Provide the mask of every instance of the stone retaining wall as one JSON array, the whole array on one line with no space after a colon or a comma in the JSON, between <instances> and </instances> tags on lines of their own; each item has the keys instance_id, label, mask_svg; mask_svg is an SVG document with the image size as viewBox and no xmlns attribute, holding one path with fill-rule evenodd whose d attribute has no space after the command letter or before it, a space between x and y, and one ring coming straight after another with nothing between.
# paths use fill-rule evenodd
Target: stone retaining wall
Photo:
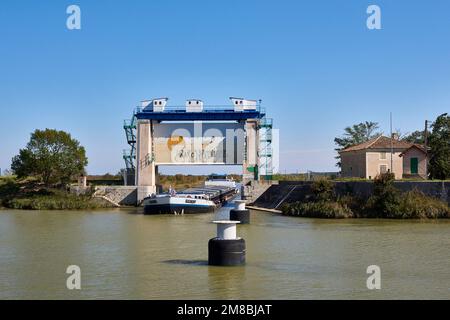
<instances>
[{"instance_id":1,"label":"stone retaining wall","mask_svg":"<svg viewBox=\"0 0 450 320\"><path fill-rule=\"evenodd\" d=\"M100 196L104 196L114 202L124 206L133 206L137 205L137 187L133 186L94 186L94 195ZM74 193L79 194L84 194L92 191L91 187L86 187L72 186L70 190Z\"/></svg>"}]
</instances>

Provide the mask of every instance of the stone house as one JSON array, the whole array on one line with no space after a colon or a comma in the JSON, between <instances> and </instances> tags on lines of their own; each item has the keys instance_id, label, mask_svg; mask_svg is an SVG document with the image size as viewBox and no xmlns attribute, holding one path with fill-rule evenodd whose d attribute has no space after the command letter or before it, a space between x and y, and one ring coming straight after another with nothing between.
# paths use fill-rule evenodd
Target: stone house
<instances>
[{"instance_id":1,"label":"stone house","mask_svg":"<svg viewBox=\"0 0 450 320\"><path fill-rule=\"evenodd\" d=\"M366 142L343 149L339 153L341 157L341 177L357 177L361 178L372 179L381 173L389 172L393 172L396 179L400 179L410 177L416 177L427 178L427 155L424 146L403 141L397 139L380 136ZM392 155L392 169L391 166L391 153Z\"/></svg>"}]
</instances>

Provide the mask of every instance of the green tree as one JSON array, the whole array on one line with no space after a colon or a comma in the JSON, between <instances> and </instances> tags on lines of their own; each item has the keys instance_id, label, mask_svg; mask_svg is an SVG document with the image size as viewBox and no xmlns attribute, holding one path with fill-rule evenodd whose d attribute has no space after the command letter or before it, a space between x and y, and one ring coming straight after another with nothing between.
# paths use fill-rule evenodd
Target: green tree
<instances>
[{"instance_id":1,"label":"green tree","mask_svg":"<svg viewBox=\"0 0 450 320\"><path fill-rule=\"evenodd\" d=\"M72 178L85 173L84 169L88 162L85 154L85 150L77 140L71 138L70 134L63 131L59 131L52 129L47 129L43 130L35 130L31 135L30 140L24 149L20 150L18 155L13 158L11 168L19 178L31 176L39 177L45 185L60 183L64 184L69 183Z\"/></svg>"},{"instance_id":2,"label":"green tree","mask_svg":"<svg viewBox=\"0 0 450 320\"><path fill-rule=\"evenodd\" d=\"M446 112L438 117L432 126L432 133L430 134L429 141L430 154L431 156L429 162L429 172L432 179L450 179L450 117Z\"/></svg>"},{"instance_id":3,"label":"green tree","mask_svg":"<svg viewBox=\"0 0 450 320\"><path fill-rule=\"evenodd\" d=\"M425 143L424 132L422 131L417 130L409 134L402 138L402 140L408 142L418 144L423 144Z\"/></svg>"},{"instance_id":4,"label":"green tree","mask_svg":"<svg viewBox=\"0 0 450 320\"><path fill-rule=\"evenodd\" d=\"M340 137L336 137L334 140L335 144L338 146L335 150L338 152L350 146L362 143L367 141L382 134L376 131L379 127L377 122L370 122L366 121L352 126L344 128L344 135ZM340 155L339 154L335 157L338 161L336 166L341 167Z\"/></svg>"}]
</instances>

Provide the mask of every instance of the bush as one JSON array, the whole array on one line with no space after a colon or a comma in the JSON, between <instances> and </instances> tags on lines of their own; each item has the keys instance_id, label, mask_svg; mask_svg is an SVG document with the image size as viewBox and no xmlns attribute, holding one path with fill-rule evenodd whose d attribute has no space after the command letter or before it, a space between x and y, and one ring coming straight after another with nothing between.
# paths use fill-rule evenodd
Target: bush
<instances>
[{"instance_id":1,"label":"bush","mask_svg":"<svg viewBox=\"0 0 450 320\"><path fill-rule=\"evenodd\" d=\"M368 200L361 213L361 216L371 218L388 218L405 219L409 218L413 219L436 218L450 218L450 209L446 203L432 197L427 196L417 190L410 191L402 194L393 186L393 175L389 173L378 176L375 180L374 193Z\"/></svg>"},{"instance_id":2,"label":"bush","mask_svg":"<svg viewBox=\"0 0 450 320\"><path fill-rule=\"evenodd\" d=\"M321 180L314 181L311 186L311 190L313 194L315 202L316 201L329 201L333 199L334 199L334 183L329 180L323 179L319 179Z\"/></svg>"},{"instance_id":3,"label":"bush","mask_svg":"<svg viewBox=\"0 0 450 320\"><path fill-rule=\"evenodd\" d=\"M5 206L6 206L6 202L8 198L9 199L12 194L17 194L20 190L20 189L19 185L15 182L15 178L3 178L1 179L0 180L0 207Z\"/></svg>"},{"instance_id":4,"label":"bush","mask_svg":"<svg viewBox=\"0 0 450 320\"><path fill-rule=\"evenodd\" d=\"M320 201L318 202L299 202L288 204L283 205L282 209L282 213L286 215L303 217L320 218L349 218L353 216L351 209L344 204L339 203L334 201Z\"/></svg>"},{"instance_id":5,"label":"bush","mask_svg":"<svg viewBox=\"0 0 450 320\"><path fill-rule=\"evenodd\" d=\"M349 194L345 194L347 195L339 196L336 201L342 205L347 207L351 209L355 217L357 214L364 205L366 203L360 198L356 197Z\"/></svg>"},{"instance_id":6,"label":"bush","mask_svg":"<svg viewBox=\"0 0 450 320\"><path fill-rule=\"evenodd\" d=\"M282 210L283 214L294 216L318 218L348 218L353 216L353 213L349 206L344 202L336 201L334 190L334 184L332 181L325 179L321 179L313 182L311 186L312 198L310 202L297 202L283 205Z\"/></svg>"},{"instance_id":7,"label":"bush","mask_svg":"<svg viewBox=\"0 0 450 320\"><path fill-rule=\"evenodd\" d=\"M0 205L8 208L15 209L46 210L84 209L94 209L98 208L111 207L112 205L102 199L92 198L90 194L77 196L63 190L43 188L42 185L33 180L21 181L19 181L13 178L9 179L0 179Z\"/></svg>"},{"instance_id":8,"label":"bush","mask_svg":"<svg viewBox=\"0 0 450 320\"><path fill-rule=\"evenodd\" d=\"M111 206L98 199L93 199L89 197L72 195L68 194L63 196L59 195L38 195L36 194L32 196L24 198L14 198L6 201L6 207L14 209L37 210L67 210L90 209L102 208Z\"/></svg>"},{"instance_id":9,"label":"bush","mask_svg":"<svg viewBox=\"0 0 450 320\"><path fill-rule=\"evenodd\" d=\"M385 218L389 218L397 216L399 214L401 198L400 192L394 187L393 183L395 179L394 174L390 173L385 173L377 176L374 180L374 191L372 196L368 200L366 205L364 209L369 217L373 216Z\"/></svg>"},{"instance_id":10,"label":"bush","mask_svg":"<svg viewBox=\"0 0 450 320\"><path fill-rule=\"evenodd\" d=\"M411 218L415 219L434 218L450 218L450 208L446 203L434 198L424 195L422 192L415 190L404 193L402 196L402 199L399 208L399 216L396 218Z\"/></svg>"}]
</instances>

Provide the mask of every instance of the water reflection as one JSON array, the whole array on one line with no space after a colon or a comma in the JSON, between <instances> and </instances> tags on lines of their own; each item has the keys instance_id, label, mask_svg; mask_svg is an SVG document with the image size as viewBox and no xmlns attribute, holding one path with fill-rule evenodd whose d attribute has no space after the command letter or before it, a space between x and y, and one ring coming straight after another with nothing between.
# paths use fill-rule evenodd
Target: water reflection
<instances>
[{"instance_id":1,"label":"water reflection","mask_svg":"<svg viewBox=\"0 0 450 320\"><path fill-rule=\"evenodd\" d=\"M242 266L233 267L208 266L208 291L211 299L239 299L245 291L245 287L247 284L245 280L246 276L246 268Z\"/></svg>"},{"instance_id":2,"label":"water reflection","mask_svg":"<svg viewBox=\"0 0 450 320\"><path fill-rule=\"evenodd\" d=\"M163 261L164 263L175 264L181 264L197 266L203 266L208 265L208 261L206 260L190 260L177 259L173 260L169 260Z\"/></svg>"}]
</instances>

